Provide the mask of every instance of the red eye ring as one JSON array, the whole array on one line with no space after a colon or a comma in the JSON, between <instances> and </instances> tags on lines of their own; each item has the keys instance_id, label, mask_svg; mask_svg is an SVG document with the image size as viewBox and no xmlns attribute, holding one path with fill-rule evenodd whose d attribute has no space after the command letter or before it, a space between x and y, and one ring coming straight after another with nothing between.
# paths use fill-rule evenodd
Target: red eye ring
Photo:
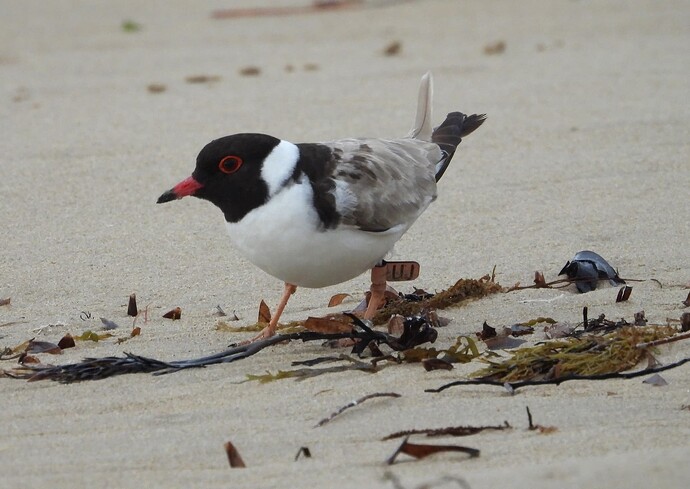
<instances>
[{"instance_id":1,"label":"red eye ring","mask_svg":"<svg viewBox=\"0 0 690 489\"><path fill-rule=\"evenodd\" d=\"M220 160L218 167L220 171L227 174L231 174L239 170L243 163L243 160L239 157L234 155L230 155L225 157Z\"/></svg>"}]
</instances>

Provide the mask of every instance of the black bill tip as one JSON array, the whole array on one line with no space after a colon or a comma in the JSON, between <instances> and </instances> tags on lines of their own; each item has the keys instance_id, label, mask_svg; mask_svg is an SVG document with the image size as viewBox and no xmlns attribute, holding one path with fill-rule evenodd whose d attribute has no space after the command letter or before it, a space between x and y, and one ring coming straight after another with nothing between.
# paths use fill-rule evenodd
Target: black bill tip
<instances>
[{"instance_id":1,"label":"black bill tip","mask_svg":"<svg viewBox=\"0 0 690 489\"><path fill-rule=\"evenodd\" d=\"M169 202L178 199L178 197L172 189L167 191L160 196L157 201L158 204Z\"/></svg>"}]
</instances>

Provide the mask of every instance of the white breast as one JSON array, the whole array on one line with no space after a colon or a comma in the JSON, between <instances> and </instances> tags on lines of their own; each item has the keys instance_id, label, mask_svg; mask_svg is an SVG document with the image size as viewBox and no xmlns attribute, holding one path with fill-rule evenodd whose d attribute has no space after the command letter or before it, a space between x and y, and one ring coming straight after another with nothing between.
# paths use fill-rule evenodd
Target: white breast
<instances>
[{"instance_id":1,"label":"white breast","mask_svg":"<svg viewBox=\"0 0 690 489\"><path fill-rule=\"evenodd\" d=\"M399 226L382 233L365 232L350 226L342 226L335 229L322 230L318 227L319 219L312 203L312 188L305 180L284 189L276 194L264 205L250 212L239 223L226 223L231 240L247 259L267 273L283 281L303 287L317 288L341 283L357 276L371 268L388 253L406 230L408 226Z\"/></svg>"}]
</instances>

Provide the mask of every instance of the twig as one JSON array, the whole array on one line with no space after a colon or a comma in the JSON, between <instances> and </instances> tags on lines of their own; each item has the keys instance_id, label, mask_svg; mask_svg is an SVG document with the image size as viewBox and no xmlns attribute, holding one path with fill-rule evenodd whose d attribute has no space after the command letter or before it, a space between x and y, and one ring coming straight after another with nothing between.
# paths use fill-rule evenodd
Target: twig
<instances>
[{"instance_id":1,"label":"twig","mask_svg":"<svg viewBox=\"0 0 690 489\"><path fill-rule=\"evenodd\" d=\"M514 390L524 387L530 386L559 384L566 381L575 380L595 380L618 379L628 379L647 375L675 368L684 364L690 361L690 356L672 364L646 369L640 371L628 373L611 372L606 374L566 376L548 380L529 380L514 382L504 382L500 381L476 379L455 381L441 386L435 389L426 389L425 392L434 393L440 392L454 386L471 385L489 385L505 387L507 384Z\"/></svg>"},{"instance_id":2,"label":"twig","mask_svg":"<svg viewBox=\"0 0 690 489\"><path fill-rule=\"evenodd\" d=\"M641 349L669 343L686 339L690 339L690 332L681 334L644 343L638 343L635 347Z\"/></svg>"},{"instance_id":3,"label":"twig","mask_svg":"<svg viewBox=\"0 0 690 489\"><path fill-rule=\"evenodd\" d=\"M348 409L356 406L360 404L369 399L379 397L389 397L398 398L402 396L400 394L389 392L391 393L375 393L364 396L356 400L352 401L339 409L326 418L323 419L317 423L314 427L320 427L326 424L339 415Z\"/></svg>"}]
</instances>

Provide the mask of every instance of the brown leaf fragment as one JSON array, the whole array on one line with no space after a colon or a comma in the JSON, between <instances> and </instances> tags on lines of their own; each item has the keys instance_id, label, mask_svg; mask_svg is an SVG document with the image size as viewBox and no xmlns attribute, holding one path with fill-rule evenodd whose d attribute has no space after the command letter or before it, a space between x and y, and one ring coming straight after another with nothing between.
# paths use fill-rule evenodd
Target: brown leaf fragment
<instances>
[{"instance_id":1,"label":"brown leaf fragment","mask_svg":"<svg viewBox=\"0 0 690 489\"><path fill-rule=\"evenodd\" d=\"M309 448L305 446L301 446L303 447L300 447L294 459L296 461L302 456L304 456L304 458L311 458L311 452Z\"/></svg>"},{"instance_id":2,"label":"brown leaf fragment","mask_svg":"<svg viewBox=\"0 0 690 489\"><path fill-rule=\"evenodd\" d=\"M504 52L506 48L506 41L501 40L486 44L484 47L484 54L489 55L493 55L500 54Z\"/></svg>"},{"instance_id":3,"label":"brown leaf fragment","mask_svg":"<svg viewBox=\"0 0 690 489\"><path fill-rule=\"evenodd\" d=\"M336 417L348 409L356 406L370 399L380 397L389 397L398 398L402 395L391 392L388 393L375 393L364 396L347 404L331 414L331 415L323 419L317 423L314 427L320 427L328 423Z\"/></svg>"},{"instance_id":4,"label":"brown leaf fragment","mask_svg":"<svg viewBox=\"0 0 690 489\"><path fill-rule=\"evenodd\" d=\"M439 370L451 370L454 368L451 363L445 360L438 358L426 358L421 361L422 365L426 371Z\"/></svg>"},{"instance_id":5,"label":"brown leaf fragment","mask_svg":"<svg viewBox=\"0 0 690 489\"><path fill-rule=\"evenodd\" d=\"M261 70L259 67L253 66L249 66L242 68L238 71L241 76L258 76L261 74Z\"/></svg>"},{"instance_id":6,"label":"brown leaf fragment","mask_svg":"<svg viewBox=\"0 0 690 489\"><path fill-rule=\"evenodd\" d=\"M136 327L131 331L130 336L131 337L139 336L141 333L141 329L140 327Z\"/></svg>"},{"instance_id":7,"label":"brown leaf fragment","mask_svg":"<svg viewBox=\"0 0 690 489\"><path fill-rule=\"evenodd\" d=\"M535 276L534 281L536 288L543 288L547 287L547 284L544 277L543 273L539 271L535 271Z\"/></svg>"},{"instance_id":8,"label":"brown leaf fragment","mask_svg":"<svg viewBox=\"0 0 690 489\"><path fill-rule=\"evenodd\" d=\"M686 307L690 307L690 294L689 292L687 298L683 301L682 302ZM8 302L9 304L9 299L6 299ZM0 305L4 305L5 304L0 304Z\"/></svg>"},{"instance_id":9,"label":"brown leaf fragment","mask_svg":"<svg viewBox=\"0 0 690 489\"><path fill-rule=\"evenodd\" d=\"M616 300L616 303L623 302L628 300L630 296L632 291L632 287L630 286L624 285L618 292Z\"/></svg>"},{"instance_id":10,"label":"brown leaf fragment","mask_svg":"<svg viewBox=\"0 0 690 489\"><path fill-rule=\"evenodd\" d=\"M208 83L220 81L221 77L216 75L193 75L191 76L187 76L185 80L187 83L194 84Z\"/></svg>"},{"instance_id":11,"label":"brown leaf fragment","mask_svg":"<svg viewBox=\"0 0 690 489\"><path fill-rule=\"evenodd\" d=\"M418 444L413 444L408 442L408 437L406 437L399 447L394 452L391 456L386 459L386 464L389 465L393 464L400 453L404 453L418 459L424 458L430 455L441 452L461 452L470 455L470 458L477 458L480 454L480 450L468 447L456 445L440 445Z\"/></svg>"},{"instance_id":12,"label":"brown leaf fragment","mask_svg":"<svg viewBox=\"0 0 690 489\"><path fill-rule=\"evenodd\" d=\"M32 364L39 364L41 363L38 357L31 355L29 355L25 353L21 355L18 361L18 363L23 364L21 365Z\"/></svg>"},{"instance_id":13,"label":"brown leaf fragment","mask_svg":"<svg viewBox=\"0 0 690 489\"><path fill-rule=\"evenodd\" d=\"M128 316L135 317L138 315L138 310L136 300L136 294L132 293L129 297L127 313Z\"/></svg>"},{"instance_id":14,"label":"brown leaf fragment","mask_svg":"<svg viewBox=\"0 0 690 489\"><path fill-rule=\"evenodd\" d=\"M350 297L350 294L344 293L340 293L332 296L329 301L328 306L329 307L334 307L339 305L348 297Z\"/></svg>"},{"instance_id":15,"label":"brown leaf fragment","mask_svg":"<svg viewBox=\"0 0 690 489\"><path fill-rule=\"evenodd\" d=\"M229 463L232 468L245 468L246 466L241 457L238 451L231 441L229 441L224 444L224 446L228 459Z\"/></svg>"},{"instance_id":16,"label":"brown leaf fragment","mask_svg":"<svg viewBox=\"0 0 690 489\"><path fill-rule=\"evenodd\" d=\"M181 308L179 307L175 307L175 308L165 313L162 317L168 319L175 320L179 320L181 317Z\"/></svg>"},{"instance_id":17,"label":"brown leaf fragment","mask_svg":"<svg viewBox=\"0 0 690 489\"><path fill-rule=\"evenodd\" d=\"M270 323L271 317L271 313L269 308L265 301L261 300L258 313L258 317L257 322L260 323Z\"/></svg>"},{"instance_id":18,"label":"brown leaf fragment","mask_svg":"<svg viewBox=\"0 0 690 489\"><path fill-rule=\"evenodd\" d=\"M38 341L30 340L30 341L26 349L26 353L38 353L61 354L63 350L56 344L50 342L42 341Z\"/></svg>"},{"instance_id":19,"label":"brown leaf fragment","mask_svg":"<svg viewBox=\"0 0 690 489\"><path fill-rule=\"evenodd\" d=\"M333 315L335 316L317 317L308 317L303 326L308 330L320 333L348 333L352 331L352 324L349 318L343 315Z\"/></svg>"},{"instance_id":20,"label":"brown leaf fragment","mask_svg":"<svg viewBox=\"0 0 690 489\"><path fill-rule=\"evenodd\" d=\"M3 306L10 305L11 299L12 298L6 298L4 299L0 299L0 306Z\"/></svg>"},{"instance_id":21,"label":"brown leaf fragment","mask_svg":"<svg viewBox=\"0 0 690 489\"><path fill-rule=\"evenodd\" d=\"M393 56L398 55L401 51L402 47L402 43L401 42L396 40L391 42L384 48L383 53L386 56Z\"/></svg>"},{"instance_id":22,"label":"brown leaf fragment","mask_svg":"<svg viewBox=\"0 0 690 489\"><path fill-rule=\"evenodd\" d=\"M148 93L161 93L165 91L166 91L167 87L165 84L157 83L152 83L147 86Z\"/></svg>"},{"instance_id":23,"label":"brown leaf fragment","mask_svg":"<svg viewBox=\"0 0 690 489\"><path fill-rule=\"evenodd\" d=\"M73 337L68 333L59 340L58 345L62 350L75 347L75 341Z\"/></svg>"}]
</instances>

